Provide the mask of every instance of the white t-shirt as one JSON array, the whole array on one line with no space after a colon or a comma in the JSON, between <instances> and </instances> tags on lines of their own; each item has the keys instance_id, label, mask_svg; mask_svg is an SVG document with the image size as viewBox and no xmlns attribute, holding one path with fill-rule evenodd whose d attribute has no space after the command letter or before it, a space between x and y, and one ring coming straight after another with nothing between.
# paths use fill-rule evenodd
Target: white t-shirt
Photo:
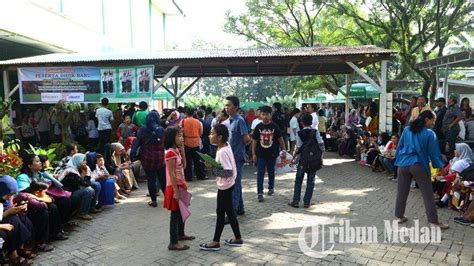
<instances>
[{"instance_id":1,"label":"white t-shirt","mask_svg":"<svg viewBox=\"0 0 474 266\"><path fill-rule=\"evenodd\" d=\"M99 138L98 131L96 127L95 122L93 120L89 120L86 129L88 132L88 138L93 138L91 139L98 138Z\"/></svg>"},{"instance_id":2,"label":"white t-shirt","mask_svg":"<svg viewBox=\"0 0 474 266\"><path fill-rule=\"evenodd\" d=\"M258 118L254 119L251 125L251 130L253 130L257 127L256 126L262 122L262 120Z\"/></svg>"},{"instance_id":3,"label":"white t-shirt","mask_svg":"<svg viewBox=\"0 0 474 266\"><path fill-rule=\"evenodd\" d=\"M113 115L112 111L106 108L102 107L96 110L96 116L98 120L98 130L104 130L111 129L111 123L110 123L113 119Z\"/></svg>"},{"instance_id":4,"label":"white t-shirt","mask_svg":"<svg viewBox=\"0 0 474 266\"><path fill-rule=\"evenodd\" d=\"M292 166L290 166L292 159L293 161L293 156L291 156L287 151L286 154L286 158L284 159L280 156L277 157L276 160L275 170L276 174L281 174L295 171L296 169L294 165Z\"/></svg>"},{"instance_id":5,"label":"white t-shirt","mask_svg":"<svg viewBox=\"0 0 474 266\"><path fill-rule=\"evenodd\" d=\"M312 128L318 130L319 122L319 117L317 113L318 112L314 112L312 113L311 114L312 118L313 116L312 124Z\"/></svg>"},{"instance_id":6,"label":"white t-shirt","mask_svg":"<svg viewBox=\"0 0 474 266\"><path fill-rule=\"evenodd\" d=\"M290 120L290 141L295 141L296 139L296 135L294 132L294 129L296 129L296 134L299 131L298 118L297 120L296 116L293 116Z\"/></svg>"}]
</instances>

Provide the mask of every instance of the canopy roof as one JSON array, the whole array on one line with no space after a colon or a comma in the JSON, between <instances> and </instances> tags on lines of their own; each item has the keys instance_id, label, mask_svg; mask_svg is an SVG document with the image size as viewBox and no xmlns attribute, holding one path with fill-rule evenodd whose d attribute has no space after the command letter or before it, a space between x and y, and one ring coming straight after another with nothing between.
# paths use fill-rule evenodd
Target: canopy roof
<instances>
[{"instance_id":1,"label":"canopy roof","mask_svg":"<svg viewBox=\"0 0 474 266\"><path fill-rule=\"evenodd\" d=\"M351 85L351 88L349 97L355 99L370 99L379 97L380 91L379 89L368 83L356 83ZM336 97L336 99L340 99L345 98L342 94L343 93L339 92ZM344 85L344 86L340 87L340 91L346 91L346 86Z\"/></svg>"},{"instance_id":2,"label":"canopy roof","mask_svg":"<svg viewBox=\"0 0 474 266\"><path fill-rule=\"evenodd\" d=\"M468 50L470 51L465 51L449 55L439 57L429 60L421 62L415 65L416 68L423 70L435 68L440 67L474 67L474 50Z\"/></svg>"},{"instance_id":3,"label":"canopy roof","mask_svg":"<svg viewBox=\"0 0 474 266\"><path fill-rule=\"evenodd\" d=\"M276 48L232 49L200 50L189 50L183 51L175 50L161 51L150 53L131 53L73 54L58 53L10 60L0 61L0 67L7 70L13 70L19 67L72 66L98 66L102 67L140 65L155 65L155 77L164 77L175 65L180 67L173 73L173 77L208 77L231 76L282 76L307 75L346 74L354 71L346 62L351 62L360 67L384 60L388 60L393 53L393 51L372 46L332 47L316 46L318 47Z\"/></svg>"}]
</instances>

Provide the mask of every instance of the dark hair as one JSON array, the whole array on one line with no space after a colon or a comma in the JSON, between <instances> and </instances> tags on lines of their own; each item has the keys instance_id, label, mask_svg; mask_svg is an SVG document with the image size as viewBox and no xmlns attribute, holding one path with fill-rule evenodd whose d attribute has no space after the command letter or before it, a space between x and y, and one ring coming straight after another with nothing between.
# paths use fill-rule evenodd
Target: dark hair
<instances>
[{"instance_id":1,"label":"dark hair","mask_svg":"<svg viewBox=\"0 0 474 266\"><path fill-rule=\"evenodd\" d=\"M34 180L30 183L29 190L30 192L34 192L43 190L48 189L49 185L43 182L35 180Z\"/></svg>"},{"instance_id":2,"label":"dark hair","mask_svg":"<svg viewBox=\"0 0 474 266\"><path fill-rule=\"evenodd\" d=\"M141 101L139 104L140 111L141 110L146 110L148 108L148 104L144 101Z\"/></svg>"},{"instance_id":3,"label":"dark hair","mask_svg":"<svg viewBox=\"0 0 474 266\"><path fill-rule=\"evenodd\" d=\"M281 111L282 105L280 102L275 102L274 104L273 102L273 107L277 109L277 111Z\"/></svg>"},{"instance_id":4,"label":"dark hair","mask_svg":"<svg viewBox=\"0 0 474 266\"><path fill-rule=\"evenodd\" d=\"M20 171L22 173L24 173L30 176L32 174L30 168L29 170L29 165L32 165L34 160L36 156L38 155L29 153L30 154L25 154L22 159L23 163L21 168Z\"/></svg>"},{"instance_id":5,"label":"dark hair","mask_svg":"<svg viewBox=\"0 0 474 266\"><path fill-rule=\"evenodd\" d=\"M325 111L322 109L320 109L318 113L319 116L325 116Z\"/></svg>"},{"instance_id":6,"label":"dark hair","mask_svg":"<svg viewBox=\"0 0 474 266\"><path fill-rule=\"evenodd\" d=\"M104 159L104 156L102 154L98 153L96 155L96 164L99 159Z\"/></svg>"},{"instance_id":7,"label":"dark hair","mask_svg":"<svg viewBox=\"0 0 474 266\"><path fill-rule=\"evenodd\" d=\"M184 111L184 108L182 106L178 106L178 108L176 110L181 113L185 112Z\"/></svg>"},{"instance_id":8,"label":"dark hair","mask_svg":"<svg viewBox=\"0 0 474 266\"><path fill-rule=\"evenodd\" d=\"M84 171L87 171L87 165L83 165L81 164L78 168L78 172L80 173Z\"/></svg>"},{"instance_id":9,"label":"dark hair","mask_svg":"<svg viewBox=\"0 0 474 266\"><path fill-rule=\"evenodd\" d=\"M186 108L186 114L189 116L193 116L195 111L195 109L190 107Z\"/></svg>"},{"instance_id":10,"label":"dark hair","mask_svg":"<svg viewBox=\"0 0 474 266\"><path fill-rule=\"evenodd\" d=\"M200 110L197 112L197 116L200 118L204 118L205 116L205 115L204 111Z\"/></svg>"},{"instance_id":11,"label":"dark hair","mask_svg":"<svg viewBox=\"0 0 474 266\"><path fill-rule=\"evenodd\" d=\"M306 113L304 113L301 118L301 122L303 125L304 126L311 126L313 122L313 118L310 114Z\"/></svg>"},{"instance_id":12,"label":"dark hair","mask_svg":"<svg viewBox=\"0 0 474 266\"><path fill-rule=\"evenodd\" d=\"M213 110L211 107L207 107L205 111L206 111L206 114L210 114L214 111Z\"/></svg>"},{"instance_id":13,"label":"dark hair","mask_svg":"<svg viewBox=\"0 0 474 266\"><path fill-rule=\"evenodd\" d=\"M301 112L300 109L296 108L295 107L292 111L292 115L293 115L297 114Z\"/></svg>"},{"instance_id":14,"label":"dark hair","mask_svg":"<svg viewBox=\"0 0 474 266\"><path fill-rule=\"evenodd\" d=\"M98 127L98 120L96 116L95 112L91 112L93 113L89 113L89 120L93 120L96 127Z\"/></svg>"},{"instance_id":15,"label":"dark hair","mask_svg":"<svg viewBox=\"0 0 474 266\"><path fill-rule=\"evenodd\" d=\"M47 156L43 155L38 155L39 159L40 159L41 163L45 163L47 160L48 162L48 160Z\"/></svg>"},{"instance_id":16,"label":"dark hair","mask_svg":"<svg viewBox=\"0 0 474 266\"><path fill-rule=\"evenodd\" d=\"M218 136L222 136L222 140L223 142L227 142L229 138L229 132L228 127L222 124L216 124L213 128Z\"/></svg>"},{"instance_id":17,"label":"dark hair","mask_svg":"<svg viewBox=\"0 0 474 266\"><path fill-rule=\"evenodd\" d=\"M227 98L225 99L229 101L233 103L232 104L238 108L240 106L240 102L238 97L236 96L232 96L234 95L230 96L226 97Z\"/></svg>"},{"instance_id":18,"label":"dark hair","mask_svg":"<svg viewBox=\"0 0 474 266\"><path fill-rule=\"evenodd\" d=\"M265 105L260 107L260 112L262 113L266 113L271 114L272 112L272 108L269 106Z\"/></svg>"},{"instance_id":19,"label":"dark hair","mask_svg":"<svg viewBox=\"0 0 474 266\"><path fill-rule=\"evenodd\" d=\"M166 149L172 148L177 145L176 144L175 140L177 135L181 132L180 128L176 127L167 127L164 132L164 145Z\"/></svg>"},{"instance_id":20,"label":"dark hair","mask_svg":"<svg viewBox=\"0 0 474 266\"><path fill-rule=\"evenodd\" d=\"M370 138L371 135L369 131L368 133L367 131L363 133L363 136Z\"/></svg>"},{"instance_id":21,"label":"dark hair","mask_svg":"<svg viewBox=\"0 0 474 266\"><path fill-rule=\"evenodd\" d=\"M72 150L73 151L75 149L76 145L71 143L69 144L67 144L66 147L66 156L69 156Z\"/></svg>"},{"instance_id":22,"label":"dark hair","mask_svg":"<svg viewBox=\"0 0 474 266\"><path fill-rule=\"evenodd\" d=\"M388 140L389 142L391 137L388 133L384 132L380 134L381 138L381 143L382 145L386 145L388 142Z\"/></svg>"},{"instance_id":23,"label":"dark hair","mask_svg":"<svg viewBox=\"0 0 474 266\"><path fill-rule=\"evenodd\" d=\"M104 98L101 100L101 104L105 106L109 104L109 99L108 98Z\"/></svg>"},{"instance_id":24,"label":"dark hair","mask_svg":"<svg viewBox=\"0 0 474 266\"><path fill-rule=\"evenodd\" d=\"M411 122L410 123L409 129L414 133L416 134L420 132L425 126L425 119L430 119L434 118L434 113L433 115L432 111L426 110L427 111L423 111L416 119Z\"/></svg>"},{"instance_id":25,"label":"dark hair","mask_svg":"<svg viewBox=\"0 0 474 266\"><path fill-rule=\"evenodd\" d=\"M313 103L309 103L311 104L308 104L308 106L310 106L314 109L312 110L317 110L317 104Z\"/></svg>"}]
</instances>

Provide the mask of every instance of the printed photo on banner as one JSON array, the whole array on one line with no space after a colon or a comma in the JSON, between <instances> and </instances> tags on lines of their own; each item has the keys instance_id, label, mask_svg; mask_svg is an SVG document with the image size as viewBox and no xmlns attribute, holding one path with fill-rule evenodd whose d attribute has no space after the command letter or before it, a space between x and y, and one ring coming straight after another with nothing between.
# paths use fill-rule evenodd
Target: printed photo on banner
<instances>
[{"instance_id":1,"label":"printed photo on banner","mask_svg":"<svg viewBox=\"0 0 474 266\"><path fill-rule=\"evenodd\" d=\"M121 69L119 70L120 80L120 90L121 94L130 94L135 92L133 84L134 70L133 68L128 68L130 69Z\"/></svg>"},{"instance_id":2,"label":"printed photo on banner","mask_svg":"<svg viewBox=\"0 0 474 266\"><path fill-rule=\"evenodd\" d=\"M115 69L101 69L102 90L102 93L105 94L115 94Z\"/></svg>"},{"instance_id":3,"label":"printed photo on banner","mask_svg":"<svg viewBox=\"0 0 474 266\"><path fill-rule=\"evenodd\" d=\"M139 68L137 69L138 77L138 89L139 93L152 91L152 88L149 86L154 84L151 82L151 78L153 75L153 69L151 68Z\"/></svg>"}]
</instances>

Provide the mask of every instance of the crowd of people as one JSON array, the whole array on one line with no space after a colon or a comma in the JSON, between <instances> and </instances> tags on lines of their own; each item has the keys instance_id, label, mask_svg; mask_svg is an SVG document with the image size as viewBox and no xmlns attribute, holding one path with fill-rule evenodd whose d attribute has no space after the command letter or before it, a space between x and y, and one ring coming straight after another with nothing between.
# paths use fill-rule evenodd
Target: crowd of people
<instances>
[{"instance_id":1,"label":"crowd of people","mask_svg":"<svg viewBox=\"0 0 474 266\"><path fill-rule=\"evenodd\" d=\"M400 112L397 106L394 111L394 134L378 133L378 108L376 100L345 115L343 108L324 104L306 104L289 112L279 103L244 112L237 97L228 96L222 110L213 110L204 106L197 109L180 107L175 110L165 110L161 115L155 110L150 111L146 102L140 102L138 111L133 104L111 112L107 98L102 99L101 107L76 116L83 122L73 123L69 129L70 135L83 149L74 144L67 145L65 156L51 167L47 157L30 154L23 150L23 166L18 177L1 176L0 181L3 215L0 227L0 238L11 262L27 262L35 257L37 252L44 252L52 250L49 240L68 240L68 230L78 224L73 218L92 220L93 214L102 212L103 206L116 204L127 199L140 186L138 181L146 179L150 207L158 207L157 196L163 193L163 207L170 211L170 239L169 250L185 250L190 247L182 243L196 238L185 234L185 224L190 197L187 184L195 179L204 180L215 175L217 186L217 220L213 241L199 245L202 250L219 250L221 235L225 224L230 223L235 237L223 241L228 246L239 246L243 244L237 217L245 214L241 180L244 164L255 165L257 178L256 201L265 202L264 184L265 172L268 177L268 187L266 195L270 197L276 193L275 174L295 171L294 194L288 205L295 208L300 207L302 183L306 174L307 184L303 199L303 208L311 207L316 172L322 165L321 155L325 151L338 152L340 156L355 158L360 164L389 175L390 180L399 182L395 214L401 224L406 221L405 206L410 187L419 187L423 196L429 223L444 229L449 227L438 220L435 206L452 207L464 212L464 216L456 217L455 221L466 225L474 223L474 207L472 190L474 168L471 148L466 143L457 143L461 138L461 124L465 124L469 136L471 111L468 100L463 100L461 109L455 96L449 98L447 108L445 98L436 99L437 107L433 112L424 97L413 98L406 111ZM52 134L59 135L46 109L41 108L23 120L32 127L31 134L25 134L22 126L23 141L32 144L37 140L46 147ZM217 159L215 164L203 163L203 153Z\"/></svg>"}]
</instances>

